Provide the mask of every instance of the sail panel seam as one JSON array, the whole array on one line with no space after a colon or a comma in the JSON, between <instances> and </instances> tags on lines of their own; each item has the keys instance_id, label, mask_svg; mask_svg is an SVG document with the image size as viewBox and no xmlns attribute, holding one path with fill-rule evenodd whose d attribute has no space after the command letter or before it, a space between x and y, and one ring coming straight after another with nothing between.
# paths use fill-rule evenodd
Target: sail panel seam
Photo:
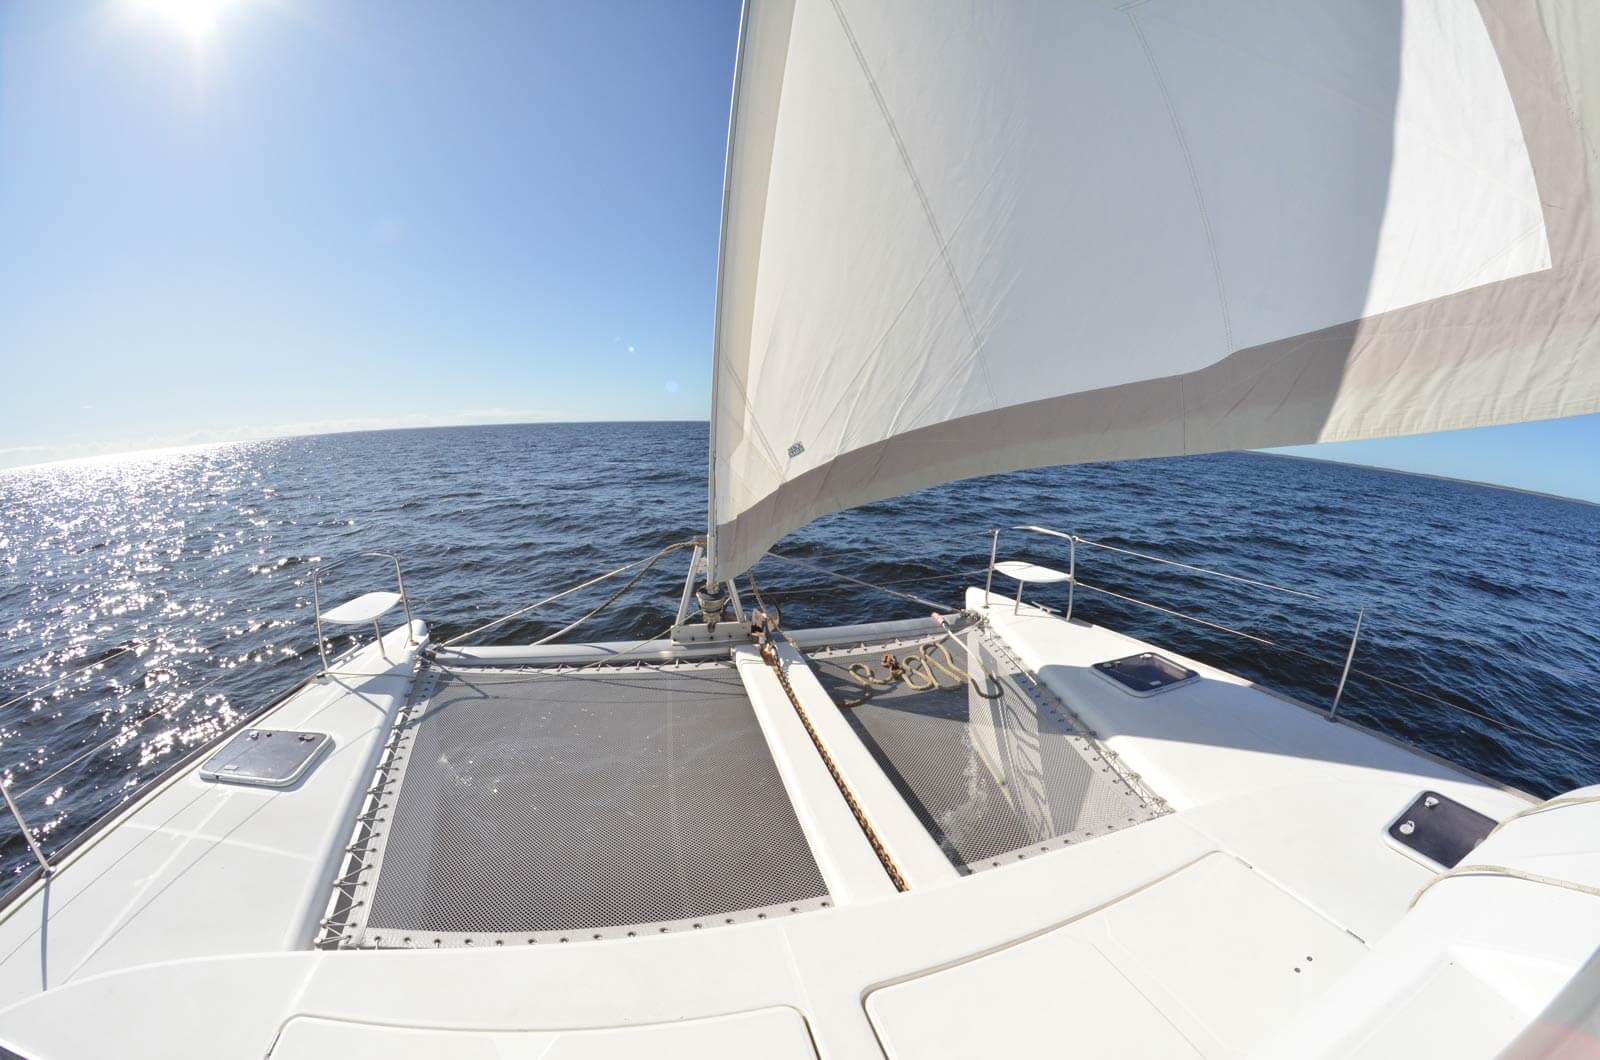
<instances>
[{"instance_id":1,"label":"sail panel seam","mask_svg":"<svg viewBox=\"0 0 1600 1060\"><path fill-rule=\"evenodd\" d=\"M913 188L950 280L973 344L973 352L992 402L998 406L999 401L981 351L983 343L958 274L928 197L898 127L839 0L830 0L831 5L898 153Z\"/></svg>"},{"instance_id":2,"label":"sail panel seam","mask_svg":"<svg viewBox=\"0 0 1600 1060\"><path fill-rule=\"evenodd\" d=\"M1222 324L1224 343L1223 356L1235 352L1230 313L1216 241L1194 159L1189 147L1176 105L1158 65L1141 23L1132 10L1126 10L1126 15L1149 66L1152 77L1167 110L1175 142L1182 155L1204 233L1213 272Z\"/></svg>"}]
</instances>

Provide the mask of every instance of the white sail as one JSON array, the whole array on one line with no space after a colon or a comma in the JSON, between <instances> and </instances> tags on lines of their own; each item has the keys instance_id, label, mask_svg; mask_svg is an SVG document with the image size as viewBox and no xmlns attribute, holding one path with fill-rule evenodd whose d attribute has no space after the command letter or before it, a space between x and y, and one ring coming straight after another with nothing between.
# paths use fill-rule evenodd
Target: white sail
<instances>
[{"instance_id":1,"label":"white sail","mask_svg":"<svg viewBox=\"0 0 1600 1060\"><path fill-rule=\"evenodd\" d=\"M711 468L712 577L743 572L782 534L830 511L962 477L1038 465L1406 434L1600 410L1600 7L1581 0L1134 0L753 0L746 9L731 124L716 329Z\"/></svg>"}]
</instances>

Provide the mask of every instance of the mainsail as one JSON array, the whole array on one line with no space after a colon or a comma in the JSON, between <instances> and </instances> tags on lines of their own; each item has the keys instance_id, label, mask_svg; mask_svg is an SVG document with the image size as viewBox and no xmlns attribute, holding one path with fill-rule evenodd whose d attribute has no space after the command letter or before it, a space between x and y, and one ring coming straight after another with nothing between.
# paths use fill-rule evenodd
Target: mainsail
<instances>
[{"instance_id":1,"label":"mainsail","mask_svg":"<svg viewBox=\"0 0 1600 1060\"><path fill-rule=\"evenodd\" d=\"M717 309L712 421L710 578L721 581L748 569L781 535L829 512L958 478L1042 465L1397 435L1593 412L1600 408L1600 4L1582 0L749 0L744 16L730 129Z\"/></svg>"}]
</instances>

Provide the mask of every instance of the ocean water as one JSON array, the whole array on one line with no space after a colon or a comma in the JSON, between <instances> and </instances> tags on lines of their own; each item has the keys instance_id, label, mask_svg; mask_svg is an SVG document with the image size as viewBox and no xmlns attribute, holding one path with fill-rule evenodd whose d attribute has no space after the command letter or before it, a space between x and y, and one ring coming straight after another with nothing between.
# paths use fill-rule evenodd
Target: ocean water
<instances>
[{"instance_id":1,"label":"ocean water","mask_svg":"<svg viewBox=\"0 0 1600 1060\"><path fill-rule=\"evenodd\" d=\"M535 425L395 431L290 439L0 473L0 703L0 768L48 851L133 794L167 764L312 671L316 662L309 575L313 564L380 548L400 553L415 612L445 638L704 529L704 423ZM1340 713L1540 796L1600 780L1600 507L1457 482L1250 453L1034 470L952 484L823 519L779 544L778 553L955 608L988 561L987 528L1037 522L1105 543L1312 593L1315 599L1199 575L1100 548L1080 549L1077 614L1228 668L1320 706L1331 701L1358 609L1365 619ZM929 605L853 586L769 557L756 570L763 592L781 601L789 628L915 616ZM687 559L681 552L666 559L627 596L574 635L579 639L641 639L660 633L673 617ZM553 632L606 597L609 583L497 628L487 639L510 644ZM365 560L329 574L326 599L335 602L391 582L383 561ZM1065 543L1015 532L1001 538L1001 555L1065 567ZM28 863L21 835L0 818L0 871L14 875ZM1038 599L1063 606L1065 588L1051 586Z\"/></svg>"}]
</instances>

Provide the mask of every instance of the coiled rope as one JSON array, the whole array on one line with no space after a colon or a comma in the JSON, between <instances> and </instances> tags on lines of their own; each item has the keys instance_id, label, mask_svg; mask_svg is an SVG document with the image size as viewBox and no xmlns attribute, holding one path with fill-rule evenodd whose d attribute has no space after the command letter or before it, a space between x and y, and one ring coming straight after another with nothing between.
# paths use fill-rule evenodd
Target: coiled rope
<instances>
[{"instance_id":1,"label":"coiled rope","mask_svg":"<svg viewBox=\"0 0 1600 1060\"><path fill-rule=\"evenodd\" d=\"M914 691L953 690L962 687L968 676L958 669L947 648L939 641L927 641L905 656L898 656L893 652L885 652L879 661L884 670L881 676L870 664L860 661L851 663L846 671L853 681L867 691L861 698L842 703L841 708L848 709L865 703L877 689L888 689L902 683ZM952 681L948 684L940 679L941 674Z\"/></svg>"}]
</instances>

